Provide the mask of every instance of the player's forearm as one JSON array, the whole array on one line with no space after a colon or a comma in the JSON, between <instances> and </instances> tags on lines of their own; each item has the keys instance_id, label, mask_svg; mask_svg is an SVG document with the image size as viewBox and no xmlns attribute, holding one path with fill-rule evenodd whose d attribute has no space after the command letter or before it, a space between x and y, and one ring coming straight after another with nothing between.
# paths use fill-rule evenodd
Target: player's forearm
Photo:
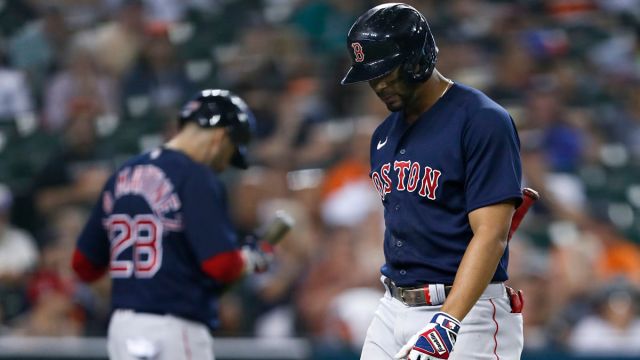
<instances>
[{"instance_id":1,"label":"player's forearm","mask_svg":"<svg viewBox=\"0 0 640 360\"><path fill-rule=\"evenodd\" d=\"M504 252L507 243L506 239L506 235L502 238L498 238L479 234L472 239L466 251L459 268L454 281L453 287L441 310L461 321L467 314L478 300L481 295L490 282L496 270L499 261Z\"/></svg>"},{"instance_id":2,"label":"player's forearm","mask_svg":"<svg viewBox=\"0 0 640 360\"><path fill-rule=\"evenodd\" d=\"M235 249L217 254L202 262L201 267L204 272L214 279L224 284L230 284L240 279L244 273L245 263L242 253L240 249Z\"/></svg>"},{"instance_id":3,"label":"player's forearm","mask_svg":"<svg viewBox=\"0 0 640 360\"><path fill-rule=\"evenodd\" d=\"M514 208L513 203L505 202L474 210L469 215L469 222L474 234L466 250L454 280L453 288L441 310L448 313L461 321L475 304L491 280L508 243L507 237Z\"/></svg>"}]
</instances>

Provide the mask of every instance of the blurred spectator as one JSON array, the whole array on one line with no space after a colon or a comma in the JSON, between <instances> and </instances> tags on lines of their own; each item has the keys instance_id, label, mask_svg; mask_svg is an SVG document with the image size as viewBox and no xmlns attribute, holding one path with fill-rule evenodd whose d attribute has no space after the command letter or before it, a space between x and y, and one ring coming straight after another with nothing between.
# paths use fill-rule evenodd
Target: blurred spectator
<instances>
[{"instance_id":1,"label":"blurred spectator","mask_svg":"<svg viewBox=\"0 0 640 360\"><path fill-rule=\"evenodd\" d=\"M58 8L65 19L65 22L75 29L79 29L84 28L93 24L97 21L102 19L105 14L105 8L103 4L103 0L28 0L36 9L46 9L50 7L54 7Z\"/></svg>"},{"instance_id":2,"label":"blurred spectator","mask_svg":"<svg viewBox=\"0 0 640 360\"><path fill-rule=\"evenodd\" d=\"M34 106L32 99L32 95L30 87L24 72L7 66L4 51L0 47L0 121L13 121L16 117L27 116L33 116Z\"/></svg>"},{"instance_id":3,"label":"blurred spectator","mask_svg":"<svg viewBox=\"0 0 640 360\"><path fill-rule=\"evenodd\" d=\"M564 173L564 174L554 172L550 169L550 165L546 159L545 152L540 146L539 136L539 132L535 130L530 132L526 131L520 133L522 147L527 147L533 143L532 149L524 149L521 153L523 164L523 173L528 186L532 187L544 195L538 203L548 214L551 219L562 221L571 221L577 223L581 223L587 220L584 205L581 201L586 199L586 195L583 193L582 182L571 174ZM560 189L553 186L562 186Z\"/></svg>"},{"instance_id":4,"label":"blurred spectator","mask_svg":"<svg viewBox=\"0 0 640 360\"><path fill-rule=\"evenodd\" d=\"M327 104L320 96L320 80L317 76L309 75L299 75L288 81L286 89L281 95L278 108L277 123L274 134L256 146L256 151L261 161L270 166L300 169L326 166L328 161L335 155L334 143L345 136L338 125L335 132L328 122L327 113Z\"/></svg>"},{"instance_id":5,"label":"blurred spectator","mask_svg":"<svg viewBox=\"0 0 640 360\"><path fill-rule=\"evenodd\" d=\"M325 0L314 0L312 1L302 1L291 17L290 22L300 30L306 36L314 51L318 52L322 55L342 54L345 50L345 36L352 24L363 9L361 4L355 1Z\"/></svg>"},{"instance_id":6,"label":"blurred spectator","mask_svg":"<svg viewBox=\"0 0 640 360\"><path fill-rule=\"evenodd\" d=\"M363 260L369 264L370 258L363 259L358 252L360 248L357 243L367 240L367 235L363 230L370 227L368 223L363 223L361 227L335 227L327 229L319 248L319 252L309 265L309 269L299 290L296 301L297 310L301 317L302 324L311 336L321 337L327 330L328 325L325 320L330 311L332 301L339 294L348 289L361 286L370 287L379 286L379 276L374 276L362 263L354 263L354 259ZM379 269L375 269L376 275Z\"/></svg>"},{"instance_id":7,"label":"blurred spectator","mask_svg":"<svg viewBox=\"0 0 640 360\"><path fill-rule=\"evenodd\" d=\"M550 340L547 321L552 311L552 302L549 297L551 277L551 268L549 264L549 255L547 251L534 246L528 238L517 231L509 245L509 264L510 272L508 285L516 289L522 289L525 298L523 312L523 318L527 318L524 324L525 349L543 349L549 346Z\"/></svg>"},{"instance_id":8,"label":"blurred spectator","mask_svg":"<svg viewBox=\"0 0 640 360\"><path fill-rule=\"evenodd\" d=\"M502 51L497 54L497 58L493 63L493 71L495 78L495 82L487 91L488 95L494 98L498 101L503 101L508 106L514 104L521 104L524 99L525 91L534 70L534 64L533 59L527 52L524 46L518 42L516 36L507 36L502 45L503 47Z\"/></svg>"},{"instance_id":9,"label":"blurred spectator","mask_svg":"<svg viewBox=\"0 0 640 360\"><path fill-rule=\"evenodd\" d=\"M627 28L612 32L610 38L589 50L589 59L599 68L598 70L604 74L609 75L621 80L630 79L638 80L640 77L640 65L637 60L640 55L640 22L632 29Z\"/></svg>"},{"instance_id":10,"label":"blurred spectator","mask_svg":"<svg viewBox=\"0 0 640 360\"><path fill-rule=\"evenodd\" d=\"M31 308L29 312L16 319L13 325L15 335L42 336L62 336L81 335L84 328L85 313L74 299L74 295L79 289L68 265L71 261L73 246L84 222L86 215L81 209L70 207L60 207L52 217L48 232L50 237L43 249L41 260L38 268L27 283L27 296Z\"/></svg>"},{"instance_id":11,"label":"blurred spectator","mask_svg":"<svg viewBox=\"0 0 640 360\"><path fill-rule=\"evenodd\" d=\"M215 53L216 59L220 67L220 81L231 86L240 86L282 91L287 76L296 76L301 67L306 70L312 68L318 61L314 58L305 58L308 46L300 35L288 28L274 26L266 24L260 24L252 27L244 28L239 32L237 41L228 45L216 47ZM274 95L278 95L277 91Z\"/></svg>"},{"instance_id":12,"label":"blurred spectator","mask_svg":"<svg viewBox=\"0 0 640 360\"><path fill-rule=\"evenodd\" d=\"M528 121L541 132L540 148L545 153L545 157L551 171L562 172L573 172L577 170L579 164L583 157L586 146L586 139L580 130L573 124L568 121L566 111L563 107L562 94L558 92L558 87L553 79L546 77L536 78L537 83L529 93L527 101L527 111Z\"/></svg>"},{"instance_id":13,"label":"blurred spectator","mask_svg":"<svg viewBox=\"0 0 640 360\"><path fill-rule=\"evenodd\" d=\"M220 315L219 320L218 318L219 326L215 332L215 336L240 336L245 330L244 324L246 315L246 313L242 307L242 302L238 295L232 292L229 292L220 297L218 306Z\"/></svg>"},{"instance_id":14,"label":"blurred spectator","mask_svg":"<svg viewBox=\"0 0 640 360\"><path fill-rule=\"evenodd\" d=\"M597 278L600 284L605 284L621 278L629 282L640 290L640 246L631 242L624 238L611 222L594 219L588 225L588 230L587 235L595 236L600 240L601 248L598 258L594 262Z\"/></svg>"},{"instance_id":15,"label":"blurred spectator","mask_svg":"<svg viewBox=\"0 0 640 360\"><path fill-rule=\"evenodd\" d=\"M83 45L77 44L70 52L66 61L65 68L54 76L46 90L45 97L44 124L49 131L59 131L63 129L77 106L81 106L93 116L112 114L117 114L116 105L116 90L113 81L101 73L96 64L93 53Z\"/></svg>"},{"instance_id":16,"label":"blurred spectator","mask_svg":"<svg viewBox=\"0 0 640 360\"><path fill-rule=\"evenodd\" d=\"M616 108L611 115L612 118L607 125L609 125L613 134L613 139L617 139L624 143L636 160L640 158L640 79L626 87L624 92L621 93L622 101L622 108Z\"/></svg>"},{"instance_id":17,"label":"blurred spectator","mask_svg":"<svg viewBox=\"0 0 640 360\"><path fill-rule=\"evenodd\" d=\"M35 5L30 1L9 1L11 2L6 2L0 11L0 33L3 36L10 36L20 29L23 25L38 16L33 5Z\"/></svg>"},{"instance_id":18,"label":"blurred spectator","mask_svg":"<svg viewBox=\"0 0 640 360\"><path fill-rule=\"evenodd\" d=\"M0 323L0 335L3 335L9 332L9 327L5 325L1 320ZM4 314L3 305L0 304L0 319L2 319L4 318Z\"/></svg>"},{"instance_id":19,"label":"blurred spectator","mask_svg":"<svg viewBox=\"0 0 640 360\"><path fill-rule=\"evenodd\" d=\"M577 354L593 356L608 356L613 355L640 357L640 344L637 340L640 336L640 318L638 314L638 291L625 282L615 282L600 291L596 300L596 313L582 319L575 327L569 341L570 350Z\"/></svg>"},{"instance_id":20,"label":"blurred spectator","mask_svg":"<svg viewBox=\"0 0 640 360\"><path fill-rule=\"evenodd\" d=\"M590 290L595 284L593 280L596 276L594 264L599 254L600 247L599 240L592 236L587 236L577 225L570 221L558 221L550 224L549 231L552 244L549 254L550 260L549 265L553 281L549 285L549 292L555 295L550 299L554 308L558 309L577 298L587 297Z\"/></svg>"},{"instance_id":21,"label":"blurred spectator","mask_svg":"<svg viewBox=\"0 0 640 360\"><path fill-rule=\"evenodd\" d=\"M210 12L218 6L219 1L213 0L185 0L181 1L165 0L133 0L136 2L140 2L144 3L146 16L153 21L173 22L181 20L189 10L194 9L199 11ZM112 8L124 5L131 0L102 0Z\"/></svg>"},{"instance_id":22,"label":"blurred spectator","mask_svg":"<svg viewBox=\"0 0 640 360\"><path fill-rule=\"evenodd\" d=\"M635 86L631 87L629 92L628 107L630 121L628 133L623 138L624 142L629 148L636 160L640 159L640 81L637 81Z\"/></svg>"},{"instance_id":23,"label":"blurred spectator","mask_svg":"<svg viewBox=\"0 0 640 360\"><path fill-rule=\"evenodd\" d=\"M82 334L86 323L85 311L76 300L77 296L83 288L77 283L69 266L76 238L80 232L86 216L83 209L72 207L59 207L56 213L50 217L50 222L47 231L50 237L43 249L40 263L34 273L29 279L26 286L27 296L31 311L16 319L12 324L14 335L37 336L77 336ZM93 314L95 318L100 318L101 314Z\"/></svg>"},{"instance_id":24,"label":"blurred spectator","mask_svg":"<svg viewBox=\"0 0 640 360\"><path fill-rule=\"evenodd\" d=\"M29 291L31 306L31 311L15 321L13 335L28 336L77 336L82 334L82 314L72 301L72 285L67 283L54 274L46 272L39 272L31 281L29 285Z\"/></svg>"},{"instance_id":25,"label":"blurred spectator","mask_svg":"<svg viewBox=\"0 0 640 360\"><path fill-rule=\"evenodd\" d=\"M60 9L56 7L50 6L44 8L40 19L27 23L9 41L9 55L11 64L17 68L26 71L34 89L41 90L44 86L46 76L52 71L63 64L65 57L69 38L71 34Z\"/></svg>"},{"instance_id":26,"label":"blurred spectator","mask_svg":"<svg viewBox=\"0 0 640 360\"><path fill-rule=\"evenodd\" d=\"M301 285L300 274L306 271L308 261L313 255L317 240L314 234L308 211L299 203L286 200L275 199L264 203L258 213L264 224L277 208L291 213L296 223L290 234L278 244L275 250L276 254L275 262L269 272L260 275L248 281L258 301L254 306L258 311L254 314L255 320L255 335L261 337L291 337L296 335L298 322L298 318L293 305L293 301Z\"/></svg>"},{"instance_id":27,"label":"blurred spectator","mask_svg":"<svg viewBox=\"0 0 640 360\"><path fill-rule=\"evenodd\" d=\"M143 48L136 64L126 76L122 85L123 106L128 117L139 117L154 112L161 113L168 110L176 109L186 97L190 96L192 89L176 50L169 40L168 33L168 24L162 23L151 23L146 25Z\"/></svg>"},{"instance_id":28,"label":"blurred spectator","mask_svg":"<svg viewBox=\"0 0 640 360\"><path fill-rule=\"evenodd\" d=\"M78 326L81 332L87 335L105 336L110 314L110 299L111 283L109 277L104 277L91 285L78 281L70 266L72 255L76 240L87 218L88 210L74 206L64 206L57 209L56 213L49 217L48 226L45 232L47 238L45 248L46 255L41 263L36 279L41 275L50 276L58 283L63 286L60 290L69 309L65 316L65 320L73 327Z\"/></svg>"},{"instance_id":29,"label":"blurred spectator","mask_svg":"<svg viewBox=\"0 0 640 360\"><path fill-rule=\"evenodd\" d=\"M325 347L334 348L338 350L346 348L350 350L353 354L359 354L364 344L366 332L378 306L380 298L383 296L383 289L363 288L348 289L339 294L332 300L328 314L325 319L326 323L326 329L321 340Z\"/></svg>"},{"instance_id":30,"label":"blurred spectator","mask_svg":"<svg viewBox=\"0 0 640 360\"><path fill-rule=\"evenodd\" d=\"M19 229L14 227L9 223L10 211L12 203L12 196L10 191L7 186L0 184L0 284L10 284L22 280L29 270L32 270L38 259L38 251L35 245L35 242L31 235Z\"/></svg>"},{"instance_id":31,"label":"blurred spectator","mask_svg":"<svg viewBox=\"0 0 640 360\"><path fill-rule=\"evenodd\" d=\"M24 72L10 67L7 61L5 45L0 39L0 122L9 120L11 121L16 117L28 115L33 116L34 106L30 87Z\"/></svg>"},{"instance_id":32,"label":"blurred spectator","mask_svg":"<svg viewBox=\"0 0 640 360\"><path fill-rule=\"evenodd\" d=\"M352 131L353 135L345 139L345 149L340 156L341 160L329 168L322 184L322 203L320 204L324 223L329 226L356 226L367 218L369 214L379 209L379 197L372 187L369 175L369 148L370 138L376 125L371 119L365 117L356 122Z\"/></svg>"},{"instance_id":33,"label":"blurred spectator","mask_svg":"<svg viewBox=\"0 0 640 360\"><path fill-rule=\"evenodd\" d=\"M34 180L34 190L36 207L41 215L47 215L65 205L88 205L94 202L110 173L112 166L112 162L108 160L111 154L102 152L97 142L92 103L86 104L81 102L73 104L69 122L65 124L63 146L51 155L47 163Z\"/></svg>"},{"instance_id":34,"label":"blurred spectator","mask_svg":"<svg viewBox=\"0 0 640 360\"><path fill-rule=\"evenodd\" d=\"M12 194L7 186L0 184L0 327L24 311L26 306L24 302L24 287L29 274L36 266L39 254L34 240L30 234L11 225L9 220L12 203Z\"/></svg>"},{"instance_id":35,"label":"blurred spectator","mask_svg":"<svg viewBox=\"0 0 640 360\"><path fill-rule=\"evenodd\" d=\"M138 57L143 45L145 25L144 12L144 8L142 0L126 0L115 12L114 19L98 26L93 32L93 46L96 59L101 68L118 80L133 67L135 61Z\"/></svg>"}]
</instances>

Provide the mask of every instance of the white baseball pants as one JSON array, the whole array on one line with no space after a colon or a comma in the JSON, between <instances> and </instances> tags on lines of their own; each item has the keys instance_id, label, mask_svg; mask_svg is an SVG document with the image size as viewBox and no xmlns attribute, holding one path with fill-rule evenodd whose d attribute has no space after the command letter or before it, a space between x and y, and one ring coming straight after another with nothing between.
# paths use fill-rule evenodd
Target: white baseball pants
<instances>
[{"instance_id":1,"label":"white baseball pants","mask_svg":"<svg viewBox=\"0 0 640 360\"><path fill-rule=\"evenodd\" d=\"M108 351L110 360L214 360L213 347L213 340L206 325L169 315L160 315L134 312L129 310L116 310L111 318L108 331Z\"/></svg>"},{"instance_id":2,"label":"white baseball pants","mask_svg":"<svg viewBox=\"0 0 640 360\"><path fill-rule=\"evenodd\" d=\"M521 313L511 313L511 305L504 284L490 284L469 313L463 320L450 360L519 360L523 347L523 319ZM439 311L442 305L410 307L390 296L388 289L380 302L368 331L360 360L386 360L391 359L411 337L428 324L435 312Z\"/></svg>"}]
</instances>

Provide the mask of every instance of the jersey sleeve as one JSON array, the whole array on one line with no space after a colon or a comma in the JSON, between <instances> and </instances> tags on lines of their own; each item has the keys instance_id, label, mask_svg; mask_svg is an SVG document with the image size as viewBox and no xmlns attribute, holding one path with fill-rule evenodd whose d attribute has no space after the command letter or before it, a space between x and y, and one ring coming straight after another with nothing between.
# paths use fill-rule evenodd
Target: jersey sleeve
<instances>
[{"instance_id":1,"label":"jersey sleeve","mask_svg":"<svg viewBox=\"0 0 640 360\"><path fill-rule=\"evenodd\" d=\"M100 277L108 267L110 255L110 247L108 235L103 225L103 220L105 216L103 201L105 194L105 189L91 211L89 218L79 236L73 257L72 264L73 269L82 280L87 281L93 281Z\"/></svg>"},{"instance_id":2,"label":"jersey sleeve","mask_svg":"<svg viewBox=\"0 0 640 360\"><path fill-rule=\"evenodd\" d=\"M520 143L515 125L507 112L499 108L488 107L479 109L470 119L463 135L463 144L465 156L465 179L466 211L470 212L476 209L498 203L511 200L516 202L516 207L522 202L521 183L521 163L519 151Z\"/></svg>"},{"instance_id":3,"label":"jersey sleeve","mask_svg":"<svg viewBox=\"0 0 640 360\"><path fill-rule=\"evenodd\" d=\"M244 264L238 248L237 236L229 218L225 194L223 186L209 176L198 174L193 174L187 178L182 193L182 212L185 235L203 270L211 276L224 282L234 281L242 272Z\"/></svg>"}]
</instances>

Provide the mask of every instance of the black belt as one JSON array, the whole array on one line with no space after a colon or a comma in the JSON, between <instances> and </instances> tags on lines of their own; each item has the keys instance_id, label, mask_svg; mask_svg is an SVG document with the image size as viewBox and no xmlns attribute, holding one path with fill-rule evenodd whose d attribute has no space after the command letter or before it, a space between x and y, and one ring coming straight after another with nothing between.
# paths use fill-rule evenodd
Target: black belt
<instances>
[{"instance_id":1,"label":"black belt","mask_svg":"<svg viewBox=\"0 0 640 360\"><path fill-rule=\"evenodd\" d=\"M395 285L392 280L388 278L384 278L384 282L392 297L400 301L407 306L430 306L441 305L449 294L452 286L439 284L429 285L424 285L417 287L400 287Z\"/></svg>"}]
</instances>

